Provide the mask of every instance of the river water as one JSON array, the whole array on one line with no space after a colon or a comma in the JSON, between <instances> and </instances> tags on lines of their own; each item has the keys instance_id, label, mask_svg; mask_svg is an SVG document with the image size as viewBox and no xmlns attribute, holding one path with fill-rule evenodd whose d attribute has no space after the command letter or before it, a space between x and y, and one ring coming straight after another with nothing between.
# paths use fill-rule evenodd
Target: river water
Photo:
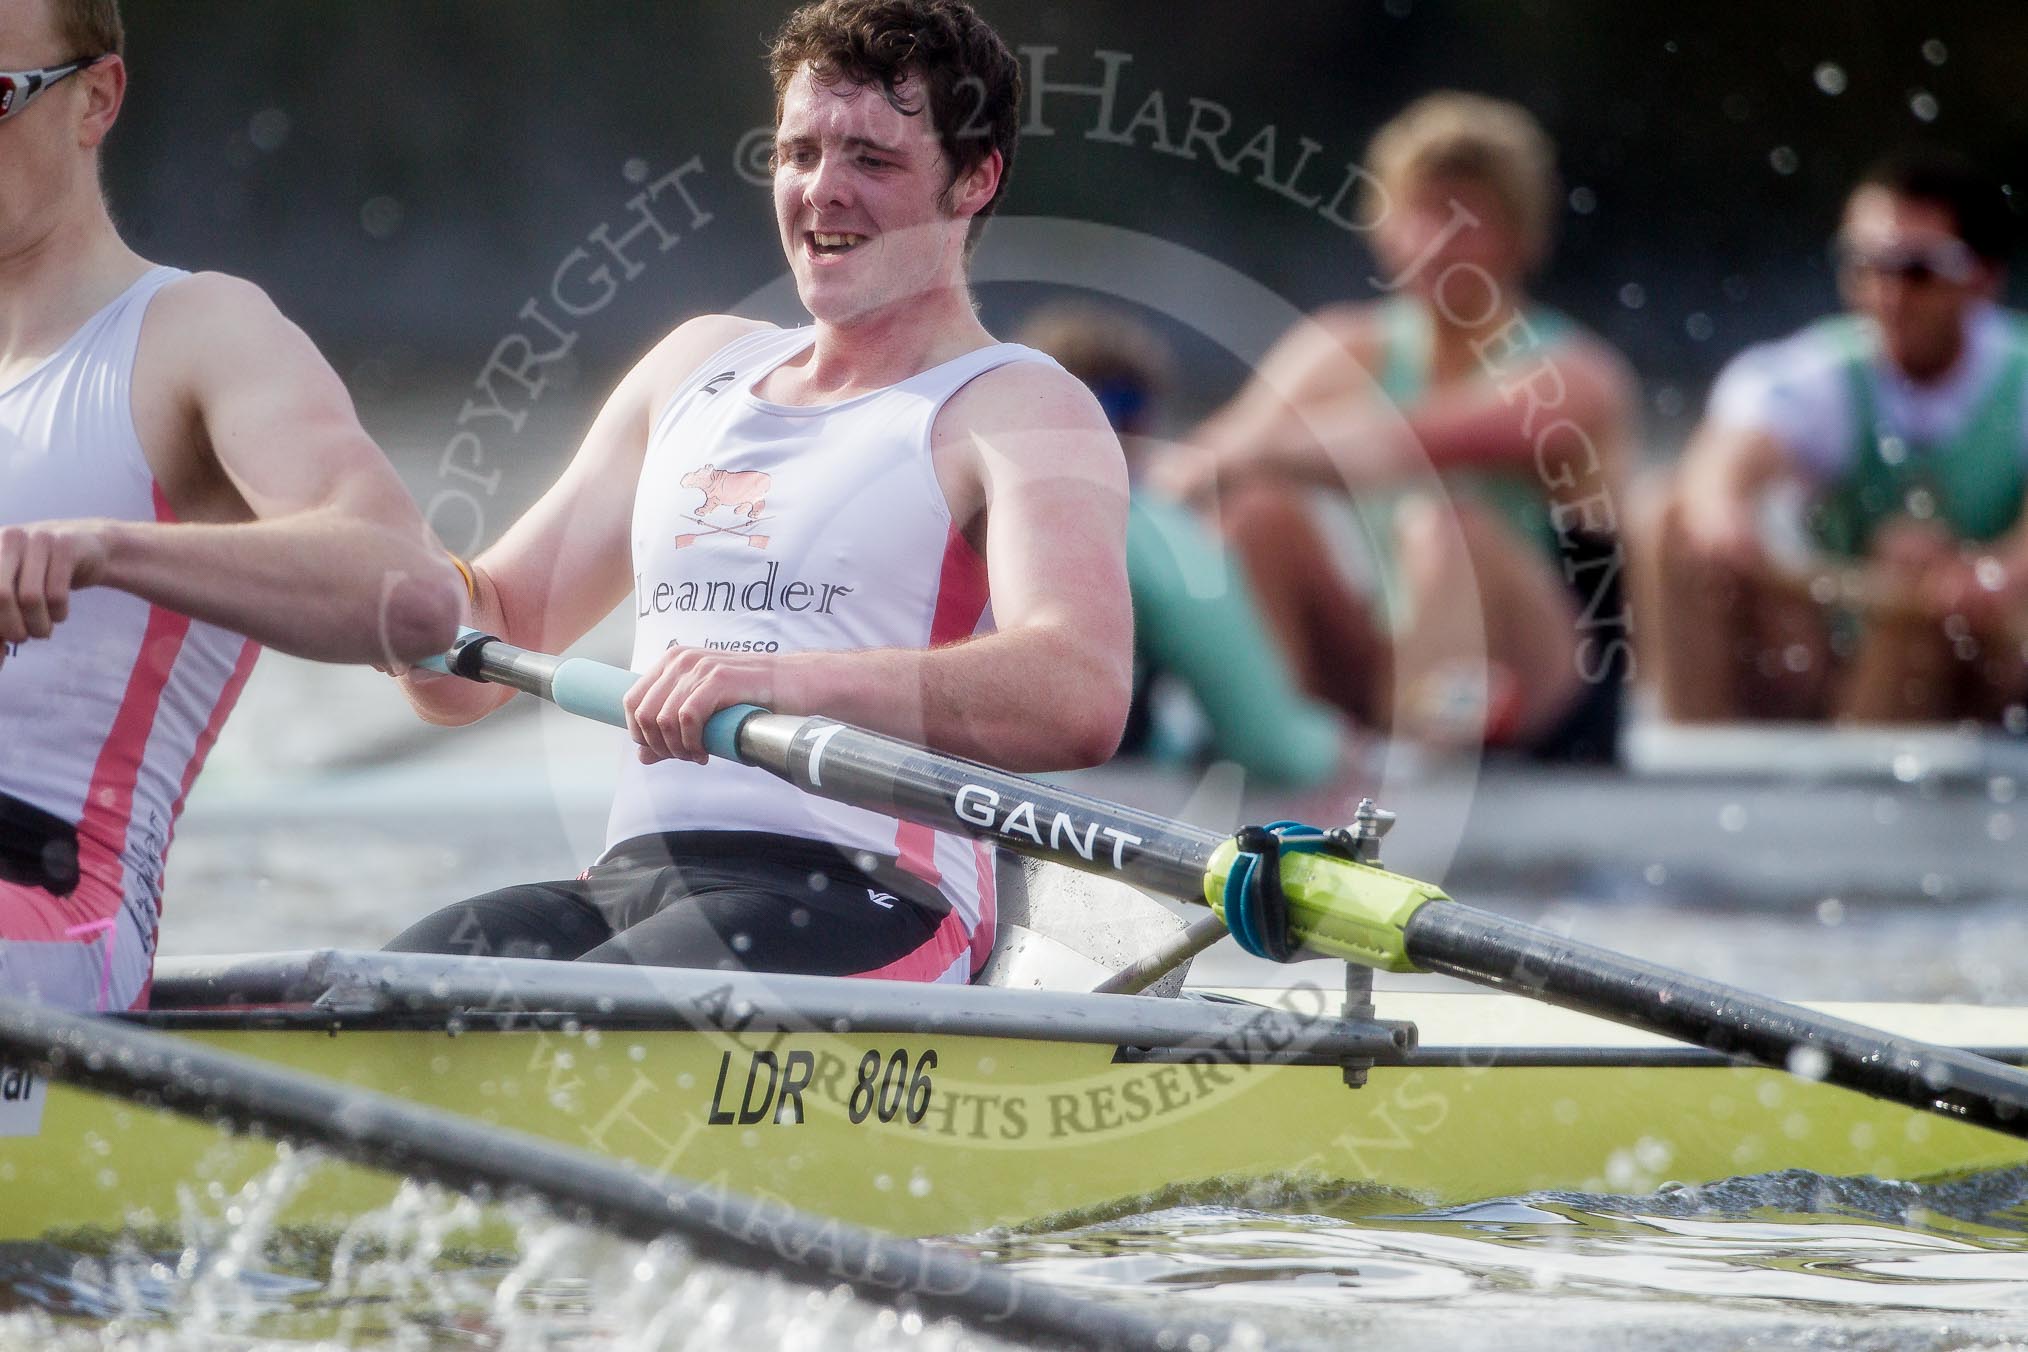
<instances>
[{"instance_id":1,"label":"river water","mask_svg":"<svg viewBox=\"0 0 2028 1352\"><path fill-rule=\"evenodd\" d=\"M1232 1320L1236 1345L1603 1348L2028 1348L2028 1170L1916 1183L1780 1174L1640 1196L1515 1196L1444 1209L1386 1190L1193 1198L1190 1205L950 1242L1028 1277L1154 1313ZM1934 999L2028 1005L2028 927L2013 775L2005 770L1947 781L1917 765L1878 777L1678 782L1388 764L1368 784L1402 813L1388 862L1447 882L1455 894L1701 973L1803 998ZM259 1196L242 1199L236 1224L112 1244L73 1237L0 1251L0 1347L849 1348L996 1346L989 1337L699 1262L672 1245L643 1249L521 1212L512 1250L474 1244L472 1203L415 1187L341 1237L271 1231ZM163 940L167 954L379 944L428 907L510 880L573 874L597 848L616 735L528 707L463 733L420 729L377 676L266 658L186 817L172 856ZM1346 805L1248 794L1228 776L1110 770L1091 786L1217 826L1286 809L1316 817ZM1246 959L1214 949L1199 972L1222 982L1261 979ZM262 1183L272 1201L296 1185L287 1164ZM609 625L590 646L614 656L622 635Z\"/></svg>"}]
</instances>

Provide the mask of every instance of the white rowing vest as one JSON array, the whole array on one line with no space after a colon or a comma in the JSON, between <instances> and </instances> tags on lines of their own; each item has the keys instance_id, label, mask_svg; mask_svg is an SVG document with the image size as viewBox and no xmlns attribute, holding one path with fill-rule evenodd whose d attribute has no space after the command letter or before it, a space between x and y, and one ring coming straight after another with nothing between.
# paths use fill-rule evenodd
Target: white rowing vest
<instances>
[{"instance_id":1,"label":"white rowing vest","mask_svg":"<svg viewBox=\"0 0 2028 1352\"><path fill-rule=\"evenodd\" d=\"M973 351L887 388L829 405L805 407L769 403L751 393L761 376L812 346L813 329L756 331L721 349L684 382L652 427L632 519L636 630L632 667L644 671L670 644L772 654L874 648L927 649L991 628L985 565L954 524L931 463L931 425L949 396L980 374L1011 362L1051 360L1030 348L1004 343ZM664 831L726 830L780 833L875 852L937 887L969 930L991 922L992 856L988 846L805 794L761 770L713 758L706 766L668 760L646 767L628 755L611 815L607 843ZM897 706L918 695L897 689Z\"/></svg>"},{"instance_id":2,"label":"white rowing vest","mask_svg":"<svg viewBox=\"0 0 2028 1352\"><path fill-rule=\"evenodd\" d=\"M81 883L74 895L50 906L98 909L117 903L150 946L160 906L162 872L173 828L191 784L249 672L257 649L247 639L111 588L95 587L73 592L69 616L48 639L26 641L0 665L0 791L77 825ZM186 272L153 268L86 323L42 365L0 393L0 524L94 517L162 523L175 519L140 446L132 410L132 380L140 332L149 301ZM122 964L147 956L121 953Z\"/></svg>"}]
</instances>

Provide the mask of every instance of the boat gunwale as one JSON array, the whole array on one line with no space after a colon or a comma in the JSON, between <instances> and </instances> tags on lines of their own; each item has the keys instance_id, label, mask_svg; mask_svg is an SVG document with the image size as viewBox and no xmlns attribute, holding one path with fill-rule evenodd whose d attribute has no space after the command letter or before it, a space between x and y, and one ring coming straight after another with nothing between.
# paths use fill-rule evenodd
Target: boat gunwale
<instances>
[{"instance_id":1,"label":"boat gunwale","mask_svg":"<svg viewBox=\"0 0 2028 1352\"><path fill-rule=\"evenodd\" d=\"M442 1034L447 1040L486 1034L616 1033L729 1035L729 1030L701 1027L673 1018L660 1020L568 1010L476 1011L347 1011L313 1008L250 1007L242 1009L144 1011L107 1016L169 1033L260 1032L326 1034ZM1695 1069L1764 1068L1745 1058L1689 1046L1597 1047L1545 1045L1441 1044L1374 1058L1374 1065L1402 1069L1636 1069L1659 1068ZM1153 1043L1113 1043L1116 1064L1158 1064L1175 1058L1158 1054L1169 1051L1220 1065L1339 1067L1343 1058L1266 1049ZM994 1030L953 1027L949 1022L895 1026L873 1021L844 1028L787 1027L756 1019L738 1035L783 1033L810 1036L895 1035L990 1038L1090 1045L1091 1039L1041 1038ZM1964 1047L1966 1051L2014 1065L2028 1065L2028 1045Z\"/></svg>"}]
</instances>

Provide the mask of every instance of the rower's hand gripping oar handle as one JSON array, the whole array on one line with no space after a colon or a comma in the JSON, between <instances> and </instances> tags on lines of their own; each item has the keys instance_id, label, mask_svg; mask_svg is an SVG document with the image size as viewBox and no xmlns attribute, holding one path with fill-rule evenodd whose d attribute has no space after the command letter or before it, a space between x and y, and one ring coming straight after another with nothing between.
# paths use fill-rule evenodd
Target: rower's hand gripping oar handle
<instances>
[{"instance_id":1,"label":"rower's hand gripping oar handle","mask_svg":"<svg viewBox=\"0 0 2028 1352\"><path fill-rule=\"evenodd\" d=\"M490 634L466 627L446 653L421 660L417 666L478 681L505 684L550 701L570 713L623 729L627 726L623 698L640 677L634 672L588 659L551 657L517 649ZM767 711L749 703L720 709L707 723L704 742L711 755L738 761L737 733L748 716ZM495 644L506 653L488 653Z\"/></svg>"}]
</instances>

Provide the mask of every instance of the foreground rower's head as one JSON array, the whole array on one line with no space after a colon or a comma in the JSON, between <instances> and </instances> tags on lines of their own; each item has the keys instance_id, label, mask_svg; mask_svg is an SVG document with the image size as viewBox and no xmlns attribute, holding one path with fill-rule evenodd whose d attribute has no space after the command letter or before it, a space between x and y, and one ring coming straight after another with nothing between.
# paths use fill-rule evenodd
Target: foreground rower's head
<instances>
[{"instance_id":1,"label":"foreground rower's head","mask_svg":"<svg viewBox=\"0 0 2028 1352\"><path fill-rule=\"evenodd\" d=\"M1894 154L1869 170L1847 201L1836 245L1841 290L1850 308L1874 322L1886 355L1908 375L1920 381L1942 375L1958 358L1969 312L1998 294L2013 236L2012 216L1999 186L1962 158L1939 150L1923 149Z\"/></svg>"},{"instance_id":2,"label":"foreground rower's head","mask_svg":"<svg viewBox=\"0 0 2028 1352\"><path fill-rule=\"evenodd\" d=\"M822 0L792 14L774 40L769 60L777 104L774 191L778 224L803 304L820 322L847 323L864 320L930 292L962 286L968 248L1003 193L1018 133L1021 90L1018 64L1001 39L963 0Z\"/></svg>"},{"instance_id":3,"label":"foreground rower's head","mask_svg":"<svg viewBox=\"0 0 2028 1352\"><path fill-rule=\"evenodd\" d=\"M84 203L98 201L98 150L115 119L124 93L123 30L116 0L0 0L0 135L0 256L10 255L71 221Z\"/></svg>"},{"instance_id":4,"label":"foreground rower's head","mask_svg":"<svg viewBox=\"0 0 2028 1352\"><path fill-rule=\"evenodd\" d=\"M1558 190L1553 145L1534 118L1519 105L1475 94L1443 90L1418 99L1381 127L1368 147L1365 218L1374 222L1374 247L1389 278L1408 276L1407 288L1429 301L1449 268L1482 268L1499 286L1516 288L1548 257ZM1465 285L1462 272L1441 299L1475 313L1485 303L1479 289Z\"/></svg>"}]
</instances>

